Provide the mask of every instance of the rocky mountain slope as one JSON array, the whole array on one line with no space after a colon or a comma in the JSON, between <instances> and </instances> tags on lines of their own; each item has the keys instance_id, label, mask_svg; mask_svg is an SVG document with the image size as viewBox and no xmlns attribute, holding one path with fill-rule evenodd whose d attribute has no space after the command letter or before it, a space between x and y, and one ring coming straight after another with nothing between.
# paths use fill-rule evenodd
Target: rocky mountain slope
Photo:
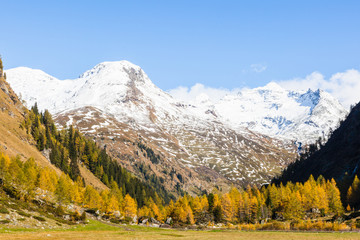
<instances>
[{"instance_id":1,"label":"rocky mountain slope","mask_svg":"<svg viewBox=\"0 0 360 240\"><path fill-rule=\"evenodd\" d=\"M15 90L31 107L36 101L41 109L48 109L55 115L58 123L64 125L72 124L104 146L127 168L131 170L137 175L151 181L151 175L155 174L160 178L167 189L182 188L187 191L197 193L215 186L226 187L232 183L244 185L250 183L266 183L295 157L295 148L291 141L315 140L335 126L346 113L338 101L326 93L321 91L300 93L287 91L273 83L261 88L244 90L234 95L225 96L221 101L213 103L208 99L197 104L186 103L177 100L154 85L141 68L126 61L101 63L74 80L59 80L41 71L22 67L6 71L10 83Z\"/></svg>"}]
</instances>

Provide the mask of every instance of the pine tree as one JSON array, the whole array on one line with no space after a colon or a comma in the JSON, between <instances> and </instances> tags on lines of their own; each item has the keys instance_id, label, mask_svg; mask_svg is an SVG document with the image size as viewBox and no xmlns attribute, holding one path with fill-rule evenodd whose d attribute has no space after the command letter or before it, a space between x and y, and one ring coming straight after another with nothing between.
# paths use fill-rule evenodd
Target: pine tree
<instances>
[{"instance_id":1,"label":"pine tree","mask_svg":"<svg viewBox=\"0 0 360 240\"><path fill-rule=\"evenodd\" d=\"M81 176L79 167L77 162L77 158L72 158L70 162L70 175L71 179L75 180L79 177Z\"/></svg>"},{"instance_id":2,"label":"pine tree","mask_svg":"<svg viewBox=\"0 0 360 240\"><path fill-rule=\"evenodd\" d=\"M38 105L37 107L37 103L36 101L34 105L31 109L31 110L35 115L36 116L40 115L39 114Z\"/></svg>"},{"instance_id":3,"label":"pine tree","mask_svg":"<svg viewBox=\"0 0 360 240\"><path fill-rule=\"evenodd\" d=\"M4 76L3 75L3 64L1 56L0 57L0 77Z\"/></svg>"},{"instance_id":4,"label":"pine tree","mask_svg":"<svg viewBox=\"0 0 360 240\"><path fill-rule=\"evenodd\" d=\"M351 185L348 190L347 195L347 202L351 207L355 207L355 206L359 205L360 201L360 183L359 179L356 174L354 178L354 179Z\"/></svg>"}]
</instances>

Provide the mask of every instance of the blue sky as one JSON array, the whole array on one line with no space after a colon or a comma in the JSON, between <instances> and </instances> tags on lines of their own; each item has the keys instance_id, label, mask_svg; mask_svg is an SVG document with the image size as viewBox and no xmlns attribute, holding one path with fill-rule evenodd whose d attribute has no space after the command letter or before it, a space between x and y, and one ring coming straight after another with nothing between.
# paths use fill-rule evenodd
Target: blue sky
<instances>
[{"instance_id":1,"label":"blue sky","mask_svg":"<svg viewBox=\"0 0 360 240\"><path fill-rule=\"evenodd\" d=\"M278 81L304 77L316 71L320 72L326 79L337 73L352 69L360 69L360 1L276 1L210 1L149 1L13 1L0 1L1 17L0 51L6 68L25 66L41 69L60 79L75 78L101 61L128 60L142 67L156 85L165 90L183 86L190 87L198 83L214 88L259 87L271 81Z\"/></svg>"}]
</instances>

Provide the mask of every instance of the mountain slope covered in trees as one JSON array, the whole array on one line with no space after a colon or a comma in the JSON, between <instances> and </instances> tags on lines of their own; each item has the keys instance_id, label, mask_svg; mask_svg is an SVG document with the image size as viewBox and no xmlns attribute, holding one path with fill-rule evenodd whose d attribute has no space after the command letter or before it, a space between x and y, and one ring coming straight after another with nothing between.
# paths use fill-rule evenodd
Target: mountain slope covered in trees
<instances>
[{"instance_id":1,"label":"mountain slope covered in trees","mask_svg":"<svg viewBox=\"0 0 360 240\"><path fill-rule=\"evenodd\" d=\"M337 182L342 193L342 198L345 203L349 203L353 207L360 207L360 197L357 198L357 200L349 199L350 195L356 195L360 196L360 186L356 176L359 176L360 172L360 103L353 107L346 119L340 124L339 128L332 132L328 141L323 145L321 141L316 144L310 145L309 149L296 161L288 166L278 178L274 179L273 182L277 183L281 182L285 183L289 181L296 182L304 182L311 174L315 177L322 175L328 179L334 178ZM352 185L351 191L356 193L348 193L350 185Z\"/></svg>"},{"instance_id":2,"label":"mountain slope covered in trees","mask_svg":"<svg viewBox=\"0 0 360 240\"><path fill-rule=\"evenodd\" d=\"M174 197L168 194L157 182L156 176L151 187L130 174L106 153L106 149L100 149L93 140L85 138L80 132L71 126L61 130L57 130L50 113L46 110L42 114L38 109L36 103L27 114L21 127L26 129L27 132L32 135L37 144L37 148L41 151L50 150L49 157L51 163L61 169L64 173L69 175L74 181L81 176L78 164L82 164L107 186L110 187L110 183L114 181L119 185L124 195L127 194L136 199L139 206L143 206L147 198L151 198L160 201L168 202Z\"/></svg>"}]
</instances>

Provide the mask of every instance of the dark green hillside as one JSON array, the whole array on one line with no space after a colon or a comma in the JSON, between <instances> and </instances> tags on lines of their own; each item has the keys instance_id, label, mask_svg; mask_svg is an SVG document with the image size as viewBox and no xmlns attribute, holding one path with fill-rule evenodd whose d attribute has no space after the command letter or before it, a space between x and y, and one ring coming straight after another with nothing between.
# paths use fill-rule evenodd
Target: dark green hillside
<instances>
[{"instance_id":1,"label":"dark green hillside","mask_svg":"<svg viewBox=\"0 0 360 240\"><path fill-rule=\"evenodd\" d=\"M334 178L337 182L342 193L343 202L348 202L347 192L355 177L360 175L360 104L357 104L351 111L349 115L331 135L327 143L323 147L321 144L313 145L310 147L308 152L302 155L300 159L289 165L283 172L281 176L273 180L274 183L285 183L289 181L296 182L303 182L307 180L311 174L316 178L321 175L328 179ZM353 207L359 207L360 202L353 203Z\"/></svg>"}]
</instances>

